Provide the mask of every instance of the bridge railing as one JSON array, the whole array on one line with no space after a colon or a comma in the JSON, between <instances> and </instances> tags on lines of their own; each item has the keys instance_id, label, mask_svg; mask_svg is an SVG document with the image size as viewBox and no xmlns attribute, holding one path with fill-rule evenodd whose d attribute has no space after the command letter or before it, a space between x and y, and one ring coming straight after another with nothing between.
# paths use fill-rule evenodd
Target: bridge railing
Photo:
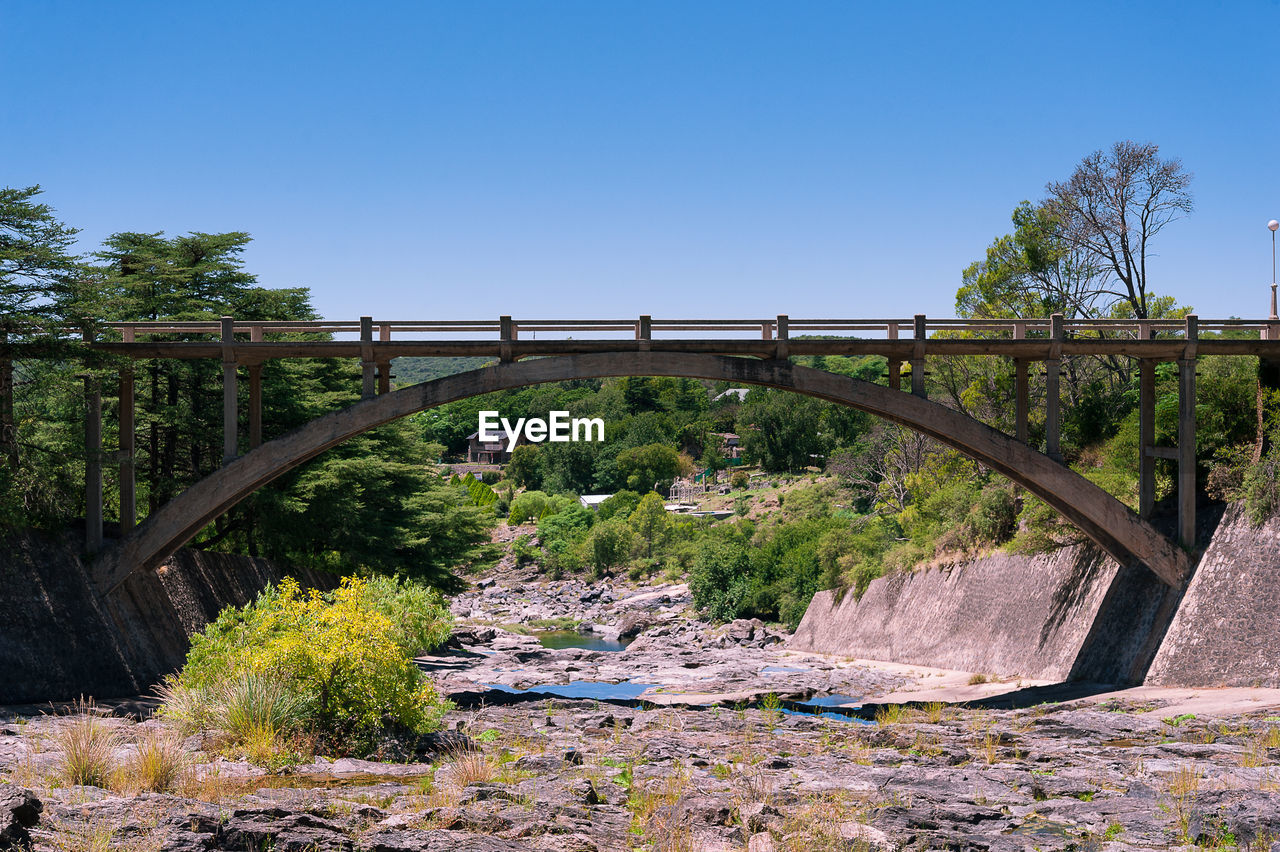
<instances>
[{"instance_id":1,"label":"bridge railing","mask_svg":"<svg viewBox=\"0 0 1280 852\"><path fill-rule=\"evenodd\" d=\"M795 318L782 315L768 319L668 319L643 316L633 319L517 319L507 317L489 320L387 320L368 318L352 321L231 321L231 333L241 339L268 340L286 335L332 335L338 339L408 340L462 335L472 339L501 339L508 328L512 340L534 336L571 337L577 339L716 337L739 337L759 340L815 335L869 339L901 339L919 336L966 334L995 339L1042 339L1052 334L1051 318L1003 319L930 318L923 316L908 318L835 319ZM1063 338L1105 336L1141 339L1155 336L1175 338L1185 335L1184 320L1086 319L1062 319ZM103 322L95 339L137 340L144 336L222 336L227 330L223 321L209 321ZM1200 334L1245 333L1267 339L1269 330L1277 328L1276 320L1232 319L1199 319ZM62 327L56 331L78 333L78 329Z\"/></svg>"}]
</instances>

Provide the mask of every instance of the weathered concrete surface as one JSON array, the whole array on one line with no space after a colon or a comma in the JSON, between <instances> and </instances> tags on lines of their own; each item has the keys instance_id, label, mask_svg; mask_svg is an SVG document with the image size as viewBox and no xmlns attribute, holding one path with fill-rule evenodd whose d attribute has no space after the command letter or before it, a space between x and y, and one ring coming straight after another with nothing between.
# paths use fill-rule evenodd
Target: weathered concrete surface
<instances>
[{"instance_id":1,"label":"weathered concrete surface","mask_svg":"<svg viewBox=\"0 0 1280 852\"><path fill-rule=\"evenodd\" d=\"M1259 529L1251 526L1240 503L1228 508L1200 563L1147 676L1147 684L1166 686L1280 686L1280 519L1272 519Z\"/></svg>"},{"instance_id":2,"label":"weathered concrete surface","mask_svg":"<svg viewBox=\"0 0 1280 852\"><path fill-rule=\"evenodd\" d=\"M830 591L817 594L789 645L793 648L848 656L1044 680L1078 679L1114 683L1139 683L1155 648L1149 639L1167 620L1178 594L1141 567L1122 567L1093 547L1075 546L1036 556L997 554L946 568L893 574L874 581L859 601L850 593L838 602Z\"/></svg>"},{"instance_id":3,"label":"weathered concrete surface","mask_svg":"<svg viewBox=\"0 0 1280 852\"><path fill-rule=\"evenodd\" d=\"M0 704L72 699L82 695L100 698L134 695L148 691L162 676L179 668L186 655L189 634L201 629L226 605L241 605L252 599L267 583L280 580L284 572L266 560L187 550L180 551L156 571L131 577L111 599L98 599L82 556L80 539L26 534L0 541L0 698ZM330 585L330 577L303 573L299 580L312 585Z\"/></svg>"}]
</instances>

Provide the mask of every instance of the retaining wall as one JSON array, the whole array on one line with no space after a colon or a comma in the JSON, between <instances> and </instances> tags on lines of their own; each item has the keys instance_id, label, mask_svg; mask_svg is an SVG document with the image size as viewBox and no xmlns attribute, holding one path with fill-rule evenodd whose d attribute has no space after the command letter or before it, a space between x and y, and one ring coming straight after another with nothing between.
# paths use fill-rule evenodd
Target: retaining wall
<instances>
[{"instance_id":1,"label":"retaining wall","mask_svg":"<svg viewBox=\"0 0 1280 852\"><path fill-rule=\"evenodd\" d=\"M0 541L0 704L68 700L80 697L109 698L142 694L182 664L189 646L188 635L201 630L226 605L244 605L269 582L277 582L287 573L266 560L183 549L155 572L140 572L104 601L98 598L91 584L79 537L24 534ZM306 585L332 586L332 576L290 571Z\"/></svg>"},{"instance_id":2,"label":"retaining wall","mask_svg":"<svg viewBox=\"0 0 1280 852\"><path fill-rule=\"evenodd\" d=\"M1144 568L1121 566L1092 546L1079 545L1036 556L998 554L942 568L898 573L874 580L860 600L848 593L839 601L829 590L816 595L789 645L798 649L896 662L1048 680L1088 680L1109 683L1140 683L1180 596Z\"/></svg>"},{"instance_id":3,"label":"retaining wall","mask_svg":"<svg viewBox=\"0 0 1280 852\"><path fill-rule=\"evenodd\" d=\"M1257 529L1249 522L1242 504L1229 507L1203 556L1147 676L1148 684L1166 686L1252 686L1280 687L1280 519L1273 519Z\"/></svg>"}]
</instances>

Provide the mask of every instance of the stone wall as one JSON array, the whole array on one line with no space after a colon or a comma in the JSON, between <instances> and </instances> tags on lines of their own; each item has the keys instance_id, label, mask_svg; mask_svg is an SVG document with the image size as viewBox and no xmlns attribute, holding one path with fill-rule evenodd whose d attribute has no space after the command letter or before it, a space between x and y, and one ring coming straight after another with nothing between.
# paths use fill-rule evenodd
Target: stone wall
<instances>
[{"instance_id":1,"label":"stone wall","mask_svg":"<svg viewBox=\"0 0 1280 852\"><path fill-rule=\"evenodd\" d=\"M1143 568L1122 567L1092 546L1080 545L1037 556L998 554L947 567L893 574L873 581L860 601L850 594L837 601L831 592L818 593L789 644L794 648L856 657L1047 680L1089 680L1110 683L1140 683L1179 596Z\"/></svg>"},{"instance_id":2,"label":"stone wall","mask_svg":"<svg viewBox=\"0 0 1280 852\"><path fill-rule=\"evenodd\" d=\"M0 541L0 704L37 702L85 697L108 698L147 693L164 675L177 670L185 659L189 635L203 628L224 606L246 604L269 582L277 582L285 573L266 560L183 549L157 571L137 574L106 600L100 600L92 588L79 537L24 534ZM332 577L304 572L298 578L307 585L332 586Z\"/></svg>"},{"instance_id":3,"label":"stone wall","mask_svg":"<svg viewBox=\"0 0 1280 852\"><path fill-rule=\"evenodd\" d=\"M1203 556L1148 674L1148 684L1166 686L1280 686L1280 519L1273 519L1260 528L1251 526L1240 503L1228 509Z\"/></svg>"}]
</instances>

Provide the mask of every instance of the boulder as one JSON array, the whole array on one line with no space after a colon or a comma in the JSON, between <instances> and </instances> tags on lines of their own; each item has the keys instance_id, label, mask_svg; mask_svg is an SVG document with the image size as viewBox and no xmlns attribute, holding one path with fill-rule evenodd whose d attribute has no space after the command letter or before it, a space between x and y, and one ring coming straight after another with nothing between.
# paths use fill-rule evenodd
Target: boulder
<instances>
[{"instance_id":1,"label":"boulder","mask_svg":"<svg viewBox=\"0 0 1280 852\"><path fill-rule=\"evenodd\" d=\"M31 849L31 839L29 830L37 824L43 809L42 803L31 791L21 787L3 786L0 790L0 850L19 849Z\"/></svg>"}]
</instances>

